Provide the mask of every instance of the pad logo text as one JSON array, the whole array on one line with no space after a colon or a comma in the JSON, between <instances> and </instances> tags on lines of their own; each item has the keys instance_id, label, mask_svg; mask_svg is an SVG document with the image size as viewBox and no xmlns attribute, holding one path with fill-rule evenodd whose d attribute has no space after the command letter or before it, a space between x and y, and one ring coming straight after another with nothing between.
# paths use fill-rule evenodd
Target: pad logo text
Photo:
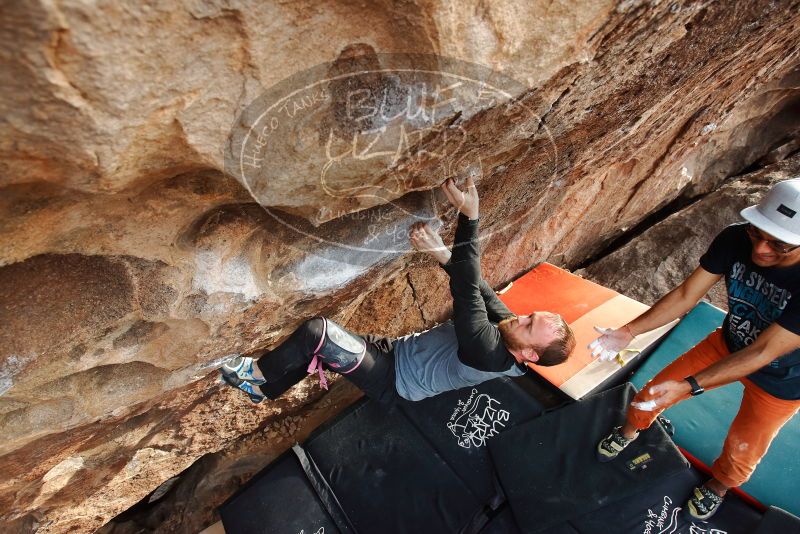
<instances>
[{"instance_id":1,"label":"pad logo text","mask_svg":"<svg viewBox=\"0 0 800 534\"><path fill-rule=\"evenodd\" d=\"M690 523L687 530L685 525L679 528L679 514L681 507L677 506L673 508L673 500L668 496L664 496L662 505L660 509L656 511L648 509L644 523L643 534L676 534L680 533L691 534L727 534L726 531Z\"/></svg>"},{"instance_id":2,"label":"pad logo text","mask_svg":"<svg viewBox=\"0 0 800 534\"><path fill-rule=\"evenodd\" d=\"M484 446L488 438L497 435L509 420L510 412L497 408L501 403L485 394L478 394L478 390L473 388L466 401L459 400L457 405L446 426L457 439L458 445L465 448L478 447Z\"/></svg>"}]
</instances>

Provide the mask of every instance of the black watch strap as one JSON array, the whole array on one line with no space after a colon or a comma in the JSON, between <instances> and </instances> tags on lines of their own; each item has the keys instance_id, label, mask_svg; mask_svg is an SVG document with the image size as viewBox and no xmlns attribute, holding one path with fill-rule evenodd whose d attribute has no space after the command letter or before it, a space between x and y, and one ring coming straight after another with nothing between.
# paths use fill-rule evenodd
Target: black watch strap
<instances>
[{"instance_id":1,"label":"black watch strap","mask_svg":"<svg viewBox=\"0 0 800 534\"><path fill-rule=\"evenodd\" d=\"M688 376L684 379L690 384L691 388L691 392L690 392L692 396L696 396L701 394L705 391L703 387L700 386L696 379L692 376Z\"/></svg>"}]
</instances>

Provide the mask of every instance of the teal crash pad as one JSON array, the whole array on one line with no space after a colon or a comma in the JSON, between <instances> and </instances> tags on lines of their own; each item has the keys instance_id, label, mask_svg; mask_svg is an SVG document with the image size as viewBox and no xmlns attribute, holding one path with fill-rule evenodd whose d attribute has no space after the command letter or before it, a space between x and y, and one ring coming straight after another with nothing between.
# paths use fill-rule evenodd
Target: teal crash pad
<instances>
[{"instance_id":1,"label":"teal crash pad","mask_svg":"<svg viewBox=\"0 0 800 534\"><path fill-rule=\"evenodd\" d=\"M744 389L741 383L737 382L680 403L663 412L675 427L674 442L709 467L720 454L727 431L738 410ZM800 457L795 450L800 441L800 417L796 416L787 423L773 442L768 452L749 481L741 487L742 491L766 506L778 506L796 515L800 514ZM723 311L705 302L701 302L683 318L633 376L631 381L639 390L658 372L679 356L701 341L718 327L722 325L725 315Z\"/></svg>"}]
</instances>

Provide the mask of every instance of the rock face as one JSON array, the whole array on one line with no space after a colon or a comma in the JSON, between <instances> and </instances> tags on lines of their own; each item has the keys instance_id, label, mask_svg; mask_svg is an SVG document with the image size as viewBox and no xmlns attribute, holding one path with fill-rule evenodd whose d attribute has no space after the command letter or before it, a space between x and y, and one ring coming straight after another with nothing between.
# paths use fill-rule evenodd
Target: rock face
<instances>
[{"instance_id":1,"label":"rock face","mask_svg":"<svg viewBox=\"0 0 800 534\"><path fill-rule=\"evenodd\" d=\"M0 528L5 531L92 532L203 456L224 449L229 455L206 461L229 474L203 478L231 483L187 514L167 521L190 530L212 520L212 504L290 444L284 434L300 435L358 394L342 382L326 395L309 380L295 387L282 401L255 408L215 381L214 367L229 353L263 353L310 315L325 313L356 331L395 335L430 326L448 315L449 298L441 271L408 251L404 231L413 220L441 220L443 234L451 238L454 214L432 190L447 174L479 173L485 277L498 286L544 259L570 268L597 254L612 240L676 198L706 194L796 134L800 78L800 13L797 2L738 2L734 5L625 2L444 2L437 0L366 3L203 1L153 4L9 2L0 20L0 155L0 433ZM240 129L257 123L253 105L285 80L322 67L330 79L352 80L354 85L328 83L329 98L305 99L299 121L271 146L270 169L288 169L285 176L268 174L253 183L228 165ZM517 80L483 99L464 89L433 122L359 120L346 95L362 95L361 108L374 104L377 95L409 95L430 106L432 95L399 74L386 54L400 54L418 70L452 73L446 56L479 65L477 78ZM320 165L332 131L339 149L355 138L352 163L330 167L333 187L322 187ZM363 149L381 132L412 132L392 155L369 158ZM389 191L364 200L346 187ZM352 70L367 65L371 75L352 79Z\"/></svg>"},{"instance_id":2,"label":"rock face","mask_svg":"<svg viewBox=\"0 0 800 534\"><path fill-rule=\"evenodd\" d=\"M653 226L622 247L575 273L601 284L614 289L647 304L652 304L683 281L699 264L699 260L717 234L728 225L742 220L739 213L743 208L756 204L773 184L786 179L800 176L800 153L788 159L752 173L739 177L700 199L689 207L675 213ZM723 309L727 309L727 297L723 280L713 287L708 297L711 303Z\"/></svg>"}]
</instances>

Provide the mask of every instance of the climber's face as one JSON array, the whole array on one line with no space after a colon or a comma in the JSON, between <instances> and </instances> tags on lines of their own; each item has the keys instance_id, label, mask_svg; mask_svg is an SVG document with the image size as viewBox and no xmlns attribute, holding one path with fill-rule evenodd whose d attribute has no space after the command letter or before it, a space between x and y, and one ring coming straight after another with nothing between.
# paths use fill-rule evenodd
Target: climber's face
<instances>
[{"instance_id":1,"label":"climber's face","mask_svg":"<svg viewBox=\"0 0 800 534\"><path fill-rule=\"evenodd\" d=\"M503 322L498 325L506 345L520 363L528 362L533 363L538 360L538 353L555 341L558 336L558 330L561 319L559 315L544 311L538 311L526 316L516 317Z\"/></svg>"}]
</instances>

